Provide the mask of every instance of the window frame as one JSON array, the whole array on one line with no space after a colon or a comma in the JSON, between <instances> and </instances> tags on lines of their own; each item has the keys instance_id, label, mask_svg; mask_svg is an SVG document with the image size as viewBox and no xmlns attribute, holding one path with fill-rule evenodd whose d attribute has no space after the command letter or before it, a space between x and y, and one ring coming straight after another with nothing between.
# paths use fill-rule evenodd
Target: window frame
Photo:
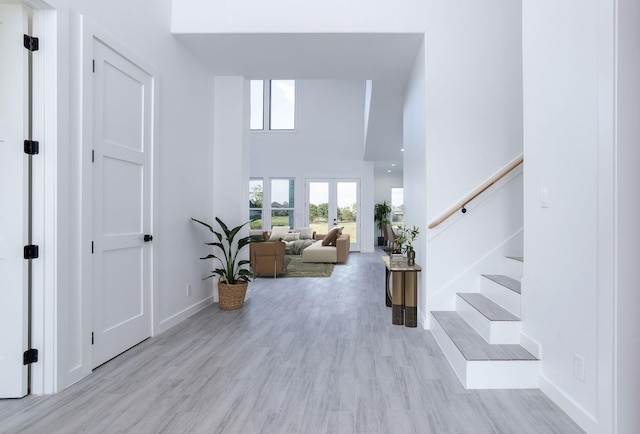
<instances>
[{"instance_id":1,"label":"window frame","mask_svg":"<svg viewBox=\"0 0 640 434\"><path fill-rule=\"evenodd\" d=\"M269 201L268 205L269 211L269 224L270 222L269 230L274 226L273 221L273 211L288 211L289 213L288 218L289 222L288 226L293 230L295 223L295 208L296 204L295 195L295 177L274 177L269 179ZM293 206L284 207L280 208L275 208L272 206L273 200L273 181L289 181L290 183L289 197L293 200ZM291 201L287 202L290 206Z\"/></svg>"},{"instance_id":2,"label":"window frame","mask_svg":"<svg viewBox=\"0 0 640 434\"><path fill-rule=\"evenodd\" d=\"M249 82L262 81L262 99L263 103L262 112L262 129L255 129L251 128L251 115L249 119L249 129L251 133L283 133L285 134L295 132L297 131L298 119L298 80L292 79L256 79ZM271 99L271 95L272 81L292 81L294 86L293 129L273 129L271 126ZM249 97L250 105L252 100L252 96L250 93ZM250 85L250 91L252 86Z\"/></svg>"}]
</instances>

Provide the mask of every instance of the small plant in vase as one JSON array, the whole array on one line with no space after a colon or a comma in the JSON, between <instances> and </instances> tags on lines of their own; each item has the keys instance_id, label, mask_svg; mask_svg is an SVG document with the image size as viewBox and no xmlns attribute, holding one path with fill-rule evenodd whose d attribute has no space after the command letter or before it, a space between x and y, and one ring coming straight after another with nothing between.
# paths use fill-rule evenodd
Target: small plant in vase
<instances>
[{"instance_id":1,"label":"small plant in vase","mask_svg":"<svg viewBox=\"0 0 640 434\"><path fill-rule=\"evenodd\" d=\"M219 261L220 267L213 270L211 275L204 279L218 276L219 308L223 310L230 310L242 308L248 284L253 276L252 272L245 267L251 261L239 259L238 256L242 249L248 245L253 239L249 236L236 239L238 232L251 221L230 229L220 218L215 218L223 233L217 231L209 224L193 218L192 220L208 228L216 237L218 241L203 243L207 245L217 247L221 250L222 254L210 254L199 259L213 259Z\"/></svg>"},{"instance_id":2,"label":"small plant in vase","mask_svg":"<svg viewBox=\"0 0 640 434\"><path fill-rule=\"evenodd\" d=\"M396 239L396 241L400 247L401 252L406 254L407 256L408 265L411 266L415 265L415 252L412 244L417 238L419 234L419 227L414 226L410 228L404 228L400 233Z\"/></svg>"}]
</instances>

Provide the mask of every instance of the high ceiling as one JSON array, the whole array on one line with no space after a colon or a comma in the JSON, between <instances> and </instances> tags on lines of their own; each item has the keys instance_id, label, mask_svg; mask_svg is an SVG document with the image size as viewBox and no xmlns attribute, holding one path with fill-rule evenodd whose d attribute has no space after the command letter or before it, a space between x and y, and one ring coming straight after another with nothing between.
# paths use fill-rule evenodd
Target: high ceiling
<instances>
[{"instance_id":1,"label":"high ceiling","mask_svg":"<svg viewBox=\"0 0 640 434\"><path fill-rule=\"evenodd\" d=\"M279 78L284 79L360 79L373 81L368 133L364 156L365 160L376 161L376 170L385 170L394 162L397 171L402 169L402 104L405 87L418 50L422 43L423 34L407 34L176 34L178 38L217 75L241 75L251 79Z\"/></svg>"}]
</instances>

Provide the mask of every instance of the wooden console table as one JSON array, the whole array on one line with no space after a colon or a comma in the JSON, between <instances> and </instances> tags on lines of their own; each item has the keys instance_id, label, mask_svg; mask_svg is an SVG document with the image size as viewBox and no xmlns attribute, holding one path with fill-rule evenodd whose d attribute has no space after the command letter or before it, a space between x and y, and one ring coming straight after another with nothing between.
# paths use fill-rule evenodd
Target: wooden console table
<instances>
[{"instance_id":1,"label":"wooden console table","mask_svg":"<svg viewBox=\"0 0 640 434\"><path fill-rule=\"evenodd\" d=\"M408 266L406 259L398 261L394 260L389 256L383 256L383 260L385 264L386 277L385 281L386 297L386 306L392 307L392 323L398 325L404 325L407 327L417 327L417 305L418 273L422 270L419 265Z\"/></svg>"}]
</instances>

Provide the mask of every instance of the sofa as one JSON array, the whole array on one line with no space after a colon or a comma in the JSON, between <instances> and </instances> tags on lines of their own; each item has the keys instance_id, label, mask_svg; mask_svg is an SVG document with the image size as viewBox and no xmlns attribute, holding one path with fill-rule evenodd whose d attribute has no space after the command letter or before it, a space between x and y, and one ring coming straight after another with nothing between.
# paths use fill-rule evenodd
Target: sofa
<instances>
[{"instance_id":1,"label":"sofa","mask_svg":"<svg viewBox=\"0 0 640 434\"><path fill-rule=\"evenodd\" d=\"M323 245L323 240L330 234L316 234L315 237L316 241L302 251L302 261L305 262L340 263L345 263L348 259L350 244L350 235L342 232L335 241L335 245Z\"/></svg>"}]
</instances>

